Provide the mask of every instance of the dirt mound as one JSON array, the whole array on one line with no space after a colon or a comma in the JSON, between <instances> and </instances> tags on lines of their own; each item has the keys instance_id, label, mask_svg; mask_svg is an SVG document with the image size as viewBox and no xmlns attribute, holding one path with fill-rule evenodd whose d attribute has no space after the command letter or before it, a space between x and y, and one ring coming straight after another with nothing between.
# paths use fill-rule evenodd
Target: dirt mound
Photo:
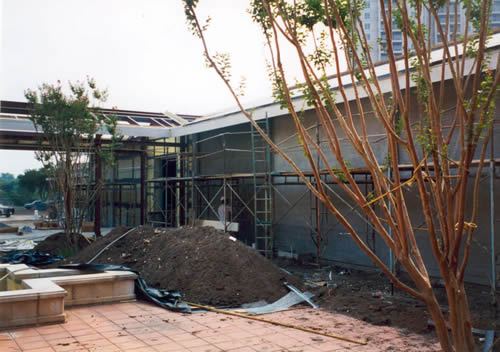
<instances>
[{"instance_id":1,"label":"dirt mound","mask_svg":"<svg viewBox=\"0 0 500 352\"><path fill-rule=\"evenodd\" d=\"M287 280L298 287L301 283L289 276L255 250L238 241L232 241L225 233L209 227L187 227L174 230L156 229L149 227L140 227L118 241L96 259L93 263L123 265L135 269L152 287L180 291L186 301L217 306L235 306L264 299L269 302L279 299L288 292L282 283ZM103 238L99 239L81 252L70 258L65 262L85 263L109 243L120 236L127 229L117 229Z\"/></svg>"},{"instance_id":2,"label":"dirt mound","mask_svg":"<svg viewBox=\"0 0 500 352\"><path fill-rule=\"evenodd\" d=\"M48 237L39 243L34 249L46 253L62 255L63 257L67 257L79 252L84 248L89 246L92 240L88 239L82 235L73 233L69 235L63 232L59 232Z\"/></svg>"}]
</instances>

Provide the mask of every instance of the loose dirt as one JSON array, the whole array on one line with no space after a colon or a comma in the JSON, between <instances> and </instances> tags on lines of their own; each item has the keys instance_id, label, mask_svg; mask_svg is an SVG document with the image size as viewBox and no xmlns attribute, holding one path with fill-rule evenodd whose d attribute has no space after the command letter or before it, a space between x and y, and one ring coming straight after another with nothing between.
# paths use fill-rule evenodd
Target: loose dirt
<instances>
[{"instance_id":1,"label":"loose dirt","mask_svg":"<svg viewBox=\"0 0 500 352\"><path fill-rule=\"evenodd\" d=\"M273 302L289 292L283 284L286 280L302 289L301 282L288 275L252 248L238 241L231 240L227 234L209 227L187 227L173 230L159 229L144 226L132 231L125 237L115 243L92 263L123 265L136 270L152 287L179 291L186 301L217 306L235 306L260 300ZM86 263L108 244L125 232L127 228L118 228L65 261L67 263Z\"/></svg>"},{"instance_id":2,"label":"loose dirt","mask_svg":"<svg viewBox=\"0 0 500 352\"><path fill-rule=\"evenodd\" d=\"M396 288L392 289L390 281L383 274L349 269L335 265L325 266L321 269L285 260L268 260L253 249L238 241L231 241L228 235L209 227L187 227L174 230L156 229L149 227L139 227L115 243L98 257L93 263L123 265L138 271L152 287L180 291L185 301L216 306L235 306L260 300L275 301L288 292L282 283L287 280L302 290L309 290L316 294L314 299L322 309L351 316L375 325L396 326L402 331L415 332L434 338L434 330L428 326L427 321L430 317L424 304ZM499 322L495 316L488 287L476 285L466 285L474 328L498 330ZM86 263L107 245L126 232L130 228L115 228L112 232L91 244L83 243L83 250L67 259L63 263ZM40 244L38 249L61 254L60 243L68 240L64 234L55 234ZM444 288L436 287L435 291L445 313L447 309ZM302 284L308 281L322 286L306 287ZM280 267L286 269L292 276L286 274ZM411 286L410 281L403 278L404 282ZM500 302L499 294L496 301Z\"/></svg>"},{"instance_id":3,"label":"loose dirt","mask_svg":"<svg viewBox=\"0 0 500 352\"><path fill-rule=\"evenodd\" d=\"M92 243L92 240L87 238L80 234L73 233L69 235L63 232L59 232L48 237L39 243L34 249L44 253L48 253L54 255L62 255L63 257L67 257L79 252L84 248L88 246Z\"/></svg>"},{"instance_id":4,"label":"loose dirt","mask_svg":"<svg viewBox=\"0 0 500 352\"><path fill-rule=\"evenodd\" d=\"M425 335L429 334L430 339L434 336L434 329L428 325L427 321L431 318L424 303L394 287L393 289L389 280L384 274L350 269L334 265L326 266L320 269L316 267L302 265L286 260L275 260L276 264L290 272L297 277L307 281L325 286L307 288L317 295L313 298L322 309L350 316L365 321L374 325L399 327L403 332L414 332ZM496 337L500 334L500 322L495 315L495 309L491 304L491 295L488 287L471 284L466 284L472 318L473 327L486 330L496 330ZM443 312L446 318L448 309L446 301L445 289L438 284L436 279L434 290L439 301ZM408 285L412 286L412 282L401 274L401 279ZM500 302L500 294L496 295L497 302ZM476 340L481 336L477 335Z\"/></svg>"}]
</instances>

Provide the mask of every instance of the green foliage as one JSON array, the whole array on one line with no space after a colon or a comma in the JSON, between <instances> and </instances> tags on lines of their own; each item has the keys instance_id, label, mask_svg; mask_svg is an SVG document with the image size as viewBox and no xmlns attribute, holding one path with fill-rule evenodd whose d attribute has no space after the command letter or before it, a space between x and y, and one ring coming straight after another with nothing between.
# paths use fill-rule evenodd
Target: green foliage
<instances>
[{"instance_id":1,"label":"green foliage","mask_svg":"<svg viewBox=\"0 0 500 352\"><path fill-rule=\"evenodd\" d=\"M262 0L252 0L250 3L250 7L247 11L251 14L252 19L255 23L259 24L263 32L267 36L271 36L272 33L271 28L271 24L266 10L263 5Z\"/></svg>"},{"instance_id":2,"label":"green foliage","mask_svg":"<svg viewBox=\"0 0 500 352\"><path fill-rule=\"evenodd\" d=\"M16 179L12 174L3 173L0 177L0 200L20 206L28 202L38 199L46 199L48 188L47 173L47 169L43 168L37 169L27 170L22 174L18 175Z\"/></svg>"},{"instance_id":3,"label":"green foliage","mask_svg":"<svg viewBox=\"0 0 500 352\"><path fill-rule=\"evenodd\" d=\"M481 28L481 22L483 7L483 0L459 0L459 4L461 4L465 10L470 7L470 22L474 31L474 32L478 33ZM488 3L489 6L486 10L486 15L488 19L491 12L491 0Z\"/></svg>"},{"instance_id":4,"label":"green foliage","mask_svg":"<svg viewBox=\"0 0 500 352\"><path fill-rule=\"evenodd\" d=\"M371 191L367 193L366 197L366 201L368 202L374 199L375 199L375 193L372 191Z\"/></svg>"},{"instance_id":5,"label":"green foliage","mask_svg":"<svg viewBox=\"0 0 500 352\"><path fill-rule=\"evenodd\" d=\"M311 31L315 24L321 22L327 25L326 19L324 5L323 7L324 1L322 0L307 0L298 3L296 8L297 14L297 21Z\"/></svg>"},{"instance_id":6,"label":"green foliage","mask_svg":"<svg viewBox=\"0 0 500 352\"><path fill-rule=\"evenodd\" d=\"M16 205L16 199L15 195L18 187L17 181L12 174L3 173L0 177L0 202L14 202Z\"/></svg>"},{"instance_id":7,"label":"green foliage","mask_svg":"<svg viewBox=\"0 0 500 352\"><path fill-rule=\"evenodd\" d=\"M184 10L186 18L186 21L193 35L200 37L200 35L196 22L196 18L194 13L194 9L195 9L199 1L200 0L183 0L184 6Z\"/></svg>"},{"instance_id":8,"label":"green foliage","mask_svg":"<svg viewBox=\"0 0 500 352\"><path fill-rule=\"evenodd\" d=\"M272 85L272 96L275 102L279 104L281 109L288 109L287 98L283 81L280 74L277 72L275 72L272 66L268 64L267 66L268 74L270 80ZM291 91L290 93L292 96L293 94Z\"/></svg>"},{"instance_id":9,"label":"green foliage","mask_svg":"<svg viewBox=\"0 0 500 352\"><path fill-rule=\"evenodd\" d=\"M19 186L25 189L31 193L39 196L36 198L45 199L48 191L49 185L48 179L49 175L47 168L41 168L37 170L35 169L25 171L24 175L19 175L18 178Z\"/></svg>"},{"instance_id":10,"label":"green foliage","mask_svg":"<svg viewBox=\"0 0 500 352\"><path fill-rule=\"evenodd\" d=\"M69 83L69 94L65 93L60 81L53 85L45 83L40 86L37 91L28 89L24 94L31 106L31 113L29 118L37 129L42 134L40 145L46 144L36 154L38 160L49 169L51 174L64 197L66 213L71 212L65 216L65 232L70 233L79 231L81 220L88 209L88 203L92 196L89 191L90 187L76 188L78 184L90 184L90 169L89 162L92 155L98 154L101 158L104 165L111 165L113 161L113 149L119 145L119 137L117 133L117 121L118 117L114 114L102 114L96 106L107 99L107 91L98 89L94 79L87 77L85 82ZM96 135L102 135L107 143L100 148L96 148Z\"/></svg>"},{"instance_id":11,"label":"green foliage","mask_svg":"<svg viewBox=\"0 0 500 352\"><path fill-rule=\"evenodd\" d=\"M418 59L414 58L410 60L410 66L413 70L411 73L410 77L416 86L416 92L417 98L420 104L424 105L426 108L427 104L430 90L427 82L423 76L422 68Z\"/></svg>"},{"instance_id":12,"label":"green foliage","mask_svg":"<svg viewBox=\"0 0 500 352\"><path fill-rule=\"evenodd\" d=\"M399 114L398 116L397 114L395 121L395 131L398 136L401 137L403 133L404 127L404 121Z\"/></svg>"},{"instance_id":13,"label":"green foliage","mask_svg":"<svg viewBox=\"0 0 500 352\"><path fill-rule=\"evenodd\" d=\"M13 174L9 173L1 173L0 176L0 182L10 181L14 181L15 180L15 176Z\"/></svg>"},{"instance_id":14,"label":"green foliage","mask_svg":"<svg viewBox=\"0 0 500 352\"><path fill-rule=\"evenodd\" d=\"M438 151L437 143L436 142L437 138L435 135L429 122L429 118L426 113L423 117L423 123L420 127L420 133L416 137L417 141L420 145L425 154L429 154L433 152Z\"/></svg>"},{"instance_id":15,"label":"green foliage","mask_svg":"<svg viewBox=\"0 0 500 352\"><path fill-rule=\"evenodd\" d=\"M297 89L302 95L305 101L307 106L311 107L316 103L316 99L314 91L315 90L320 97L323 105L328 109L332 110L332 105L331 101L335 103L335 92L331 89L331 85L327 76L328 75L324 74L320 77L319 82L314 82L314 89L309 84L305 83L297 83ZM323 87L326 94L320 88Z\"/></svg>"},{"instance_id":16,"label":"green foliage","mask_svg":"<svg viewBox=\"0 0 500 352\"><path fill-rule=\"evenodd\" d=\"M230 81L232 76L231 71L232 66L231 63L230 58L230 54L228 53L216 53L213 58L217 66L220 70L225 80L229 82Z\"/></svg>"},{"instance_id":17,"label":"green foliage","mask_svg":"<svg viewBox=\"0 0 500 352\"><path fill-rule=\"evenodd\" d=\"M478 99L477 108L485 111L485 115L483 120L478 122L475 126L474 134L483 138L482 134L486 131L488 133L491 126L493 122L496 108L496 101L498 96L500 92L500 88L498 85L495 89L494 97L488 103L488 96L493 87L495 79L495 72L488 69L485 69L484 77L480 84L480 88L478 92Z\"/></svg>"},{"instance_id":18,"label":"green foliage","mask_svg":"<svg viewBox=\"0 0 500 352\"><path fill-rule=\"evenodd\" d=\"M47 165L54 165L54 158L58 153L68 155L82 149L92 150L96 134L110 134L113 143L118 143L118 136L116 131L117 123L117 116L113 114L104 115L91 105L92 100L96 103L105 102L107 98L107 91L98 89L93 79L87 77L86 82L69 83L71 94L66 95L63 91L60 81L55 86L45 83L40 86L38 92L29 89L25 92L25 96L31 105L32 111L29 118L38 130L43 132L43 138L50 142L51 150L43 150L38 153L39 160ZM112 162L112 157L104 147L101 157L107 162Z\"/></svg>"},{"instance_id":19,"label":"green foliage","mask_svg":"<svg viewBox=\"0 0 500 352\"><path fill-rule=\"evenodd\" d=\"M329 49L327 44L328 36L325 31L321 31L318 40L318 44L316 48L312 54L308 55L309 61L318 69L323 69L329 66L333 63L333 50Z\"/></svg>"},{"instance_id":20,"label":"green foliage","mask_svg":"<svg viewBox=\"0 0 500 352\"><path fill-rule=\"evenodd\" d=\"M339 168L341 167L334 166L332 169L333 173L337 178L340 182L347 182L347 178L343 171ZM350 160L344 160L344 164L345 164L347 168L349 168L351 164Z\"/></svg>"},{"instance_id":21,"label":"green foliage","mask_svg":"<svg viewBox=\"0 0 500 352\"><path fill-rule=\"evenodd\" d=\"M392 166L392 155L393 154L389 153L388 154L384 156L384 160L382 164L380 165L382 166L381 169L382 172L387 172Z\"/></svg>"},{"instance_id":22,"label":"green foliage","mask_svg":"<svg viewBox=\"0 0 500 352\"><path fill-rule=\"evenodd\" d=\"M293 28L297 31L297 34L307 31L311 31L316 24L321 23L328 26L327 14L325 9L323 0L296 0L293 4L288 1L282 0L270 1L270 9L276 17L282 16L288 20ZM258 23L263 31L267 35L271 35L271 24L268 11L261 0L252 0L248 11L251 15L254 22ZM348 15L349 9L353 4L348 1L335 0L336 7L340 15L341 20L345 22ZM329 5L328 10L328 14L334 28L338 26L334 11Z\"/></svg>"}]
</instances>

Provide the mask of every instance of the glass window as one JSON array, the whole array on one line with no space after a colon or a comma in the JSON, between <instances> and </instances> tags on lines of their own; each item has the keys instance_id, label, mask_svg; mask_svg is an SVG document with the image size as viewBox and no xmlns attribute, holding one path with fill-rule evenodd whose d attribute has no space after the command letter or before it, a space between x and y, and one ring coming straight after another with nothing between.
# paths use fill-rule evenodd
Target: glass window
<instances>
[{"instance_id":1,"label":"glass window","mask_svg":"<svg viewBox=\"0 0 500 352\"><path fill-rule=\"evenodd\" d=\"M370 13L369 12L365 12L364 17L365 19L369 20L370 18Z\"/></svg>"},{"instance_id":2,"label":"glass window","mask_svg":"<svg viewBox=\"0 0 500 352\"><path fill-rule=\"evenodd\" d=\"M370 23L365 23L364 26L365 31L366 30L370 30Z\"/></svg>"}]
</instances>

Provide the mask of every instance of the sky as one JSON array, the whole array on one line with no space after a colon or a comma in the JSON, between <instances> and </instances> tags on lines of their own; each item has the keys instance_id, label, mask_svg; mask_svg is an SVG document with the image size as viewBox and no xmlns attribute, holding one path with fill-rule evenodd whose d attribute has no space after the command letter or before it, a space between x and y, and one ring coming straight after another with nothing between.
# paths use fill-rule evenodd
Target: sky
<instances>
[{"instance_id":1,"label":"sky","mask_svg":"<svg viewBox=\"0 0 500 352\"><path fill-rule=\"evenodd\" d=\"M192 35L188 29L181 0L0 0L0 100L25 101L24 93L27 88L36 89L40 84L84 80L88 76L93 77L100 88L106 88L110 96L102 107L159 112L167 111L183 114L207 115L235 106L235 102L221 80L213 70L206 67L200 40ZM199 0L198 14L202 22L209 16L213 19L206 34L210 52L231 53L232 75L236 86L242 76L246 79L245 97L241 101L248 103L270 97L272 89L267 76L266 63L267 50L260 30L247 12L250 0ZM41 167L31 152L0 150L0 172L22 173L27 169ZM299 68L290 57L292 48L285 45L281 54L287 58L290 78L299 76Z\"/></svg>"},{"instance_id":2,"label":"sky","mask_svg":"<svg viewBox=\"0 0 500 352\"><path fill-rule=\"evenodd\" d=\"M104 107L115 106L122 109L206 115L233 106L234 102L219 77L204 65L201 42L188 31L181 0L0 0L0 100L24 101L24 91L28 88L35 89L43 82L51 83L84 80L87 75L95 79L99 87L108 89L109 97ZM245 100L250 101L269 96L270 88L265 67L265 56L264 39L246 11L248 0L201 0L199 8L200 18L212 17L212 23L207 34L210 48L214 52L231 52L234 80L238 82L243 75L246 79ZM40 166L29 152L0 150L0 161L9 160L0 164L0 172L22 173L26 169Z\"/></svg>"}]
</instances>

